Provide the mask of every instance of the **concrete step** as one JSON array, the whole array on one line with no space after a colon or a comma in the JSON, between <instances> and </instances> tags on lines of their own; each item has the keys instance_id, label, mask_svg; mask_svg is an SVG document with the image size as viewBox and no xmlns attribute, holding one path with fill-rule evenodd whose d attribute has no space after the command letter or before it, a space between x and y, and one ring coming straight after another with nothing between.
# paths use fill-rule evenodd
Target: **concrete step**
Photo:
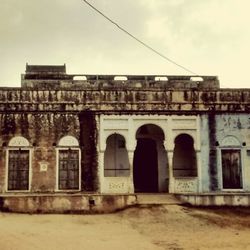
<instances>
[{"instance_id":1,"label":"concrete step","mask_svg":"<svg viewBox=\"0 0 250 250\"><path fill-rule=\"evenodd\" d=\"M141 194L136 194L137 202L137 204L142 205L146 205L148 204L155 205L168 204L166 205L182 204L182 202L176 198L173 194L151 194L139 193Z\"/></svg>"}]
</instances>

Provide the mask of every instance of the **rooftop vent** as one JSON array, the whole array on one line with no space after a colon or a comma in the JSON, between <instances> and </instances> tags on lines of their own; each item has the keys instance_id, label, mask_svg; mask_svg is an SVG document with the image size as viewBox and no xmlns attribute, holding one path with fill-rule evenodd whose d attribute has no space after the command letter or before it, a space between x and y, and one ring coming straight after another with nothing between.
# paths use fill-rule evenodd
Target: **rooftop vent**
<instances>
[{"instance_id":1,"label":"rooftop vent","mask_svg":"<svg viewBox=\"0 0 250 250\"><path fill-rule=\"evenodd\" d=\"M165 76L155 76L155 79L153 80L158 81L168 81L168 78Z\"/></svg>"},{"instance_id":2,"label":"rooftop vent","mask_svg":"<svg viewBox=\"0 0 250 250\"><path fill-rule=\"evenodd\" d=\"M80 81L86 81L87 79L87 77L85 76L75 76L74 75L73 80Z\"/></svg>"},{"instance_id":3,"label":"rooftop vent","mask_svg":"<svg viewBox=\"0 0 250 250\"><path fill-rule=\"evenodd\" d=\"M196 77L191 77L190 79L191 81L200 82L204 81L205 80L201 77L198 77L194 76Z\"/></svg>"},{"instance_id":4,"label":"rooftop vent","mask_svg":"<svg viewBox=\"0 0 250 250\"><path fill-rule=\"evenodd\" d=\"M114 79L116 81L126 81L129 79L125 76L115 76Z\"/></svg>"}]
</instances>

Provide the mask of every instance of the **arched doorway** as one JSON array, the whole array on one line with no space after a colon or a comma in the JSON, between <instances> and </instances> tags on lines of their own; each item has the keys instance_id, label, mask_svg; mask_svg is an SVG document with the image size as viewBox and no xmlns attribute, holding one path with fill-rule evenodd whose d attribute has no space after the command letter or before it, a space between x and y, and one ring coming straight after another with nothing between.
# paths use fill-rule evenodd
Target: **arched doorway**
<instances>
[{"instance_id":1,"label":"arched doorway","mask_svg":"<svg viewBox=\"0 0 250 250\"><path fill-rule=\"evenodd\" d=\"M106 145L106 149L104 155L104 176L107 177L125 177L130 175L130 169L129 164L128 153L126 147L126 143L125 138L121 135L116 133L111 135L107 138Z\"/></svg>"},{"instance_id":2,"label":"arched doorway","mask_svg":"<svg viewBox=\"0 0 250 250\"><path fill-rule=\"evenodd\" d=\"M167 183L168 176L168 172L167 155L163 144L164 140L164 134L161 128L155 125L151 124L147 124L142 126L138 129L136 134L137 144L134 154L133 168L133 172L134 184L135 192L162 192L168 190L168 181Z\"/></svg>"},{"instance_id":3,"label":"arched doorway","mask_svg":"<svg viewBox=\"0 0 250 250\"><path fill-rule=\"evenodd\" d=\"M197 166L196 153L194 147L194 143L193 139L190 135L186 134L179 134L175 139L175 143L173 159L173 173L174 177L197 177Z\"/></svg>"}]
</instances>

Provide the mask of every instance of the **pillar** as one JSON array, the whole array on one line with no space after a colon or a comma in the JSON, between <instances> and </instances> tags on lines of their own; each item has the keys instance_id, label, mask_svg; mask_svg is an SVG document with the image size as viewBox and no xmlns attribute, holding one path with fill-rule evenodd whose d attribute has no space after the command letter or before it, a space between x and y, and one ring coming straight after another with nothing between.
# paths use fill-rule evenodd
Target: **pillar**
<instances>
[{"instance_id":1,"label":"pillar","mask_svg":"<svg viewBox=\"0 0 250 250\"><path fill-rule=\"evenodd\" d=\"M175 182L173 172L173 150L168 150L167 152L169 167L169 193L174 193L174 189L176 188L174 188Z\"/></svg>"},{"instance_id":2,"label":"pillar","mask_svg":"<svg viewBox=\"0 0 250 250\"><path fill-rule=\"evenodd\" d=\"M133 172L133 164L134 154L134 150L128 150L129 165L130 167L130 173L129 180L130 178L129 189L129 193L134 193L134 187Z\"/></svg>"}]
</instances>

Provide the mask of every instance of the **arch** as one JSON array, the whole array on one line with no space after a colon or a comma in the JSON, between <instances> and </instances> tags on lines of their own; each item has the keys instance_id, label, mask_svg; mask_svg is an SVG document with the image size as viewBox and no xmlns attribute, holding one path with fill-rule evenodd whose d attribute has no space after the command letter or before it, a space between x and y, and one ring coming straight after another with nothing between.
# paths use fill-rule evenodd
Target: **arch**
<instances>
[{"instance_id":1,"label":"arch","mask_svg":"<svg viewBox=\"0 0 250 250\"><path fill-rule=\"evenodd\" d=\"M136 139L139 139L141 137L152 137L152 136L156 139L158 139L164 141L165 139L165 135L163 130L159 125L152 123L148 123L150 124L145 124L139 127L136 132Z\"/></svg>"},{"instance_id":2,"label":"arch","mask_svg":"<svg viewBox=\"0 0 250 250\"><path fill-rule=\"evenodd\" d=\"M106 148L104 154L104 176L107 177L125 177L130 175L130 171L128 153L126 147L126 141L124 137L120 134L115 133L108 136L108 137L106 141Z\"/></svg>"},{"instance_id":3,"label":"arch","mask_svg":"<svg viewBox=\"0 0 250 250\"><path fill-rule=\"evenodd\" d=\"M156 192L167 191L168 189L167 178L168 180L168 170L167 155L164 146L165 135L161 127L157 125L151 123L149 124L145 124L139 127L136 132L137 145L134 153L133 168L133 172L134 184L135 192Z\"/></svg>"},{"instance_id":4,"label":"arch","mask_svg":"<svg viewBox=\"0 0 250 250\"><path fill-rule=\"evenodd\" d=\"M187 136L190 140L191 141L192 141L194 149L196 148L195 146L196 142L195 135L191 133L187 133L179 132L180 133L176 133L174 137L174 146L176 141L177 140L182 136Z\"/></svg>"},{"instance_id":5,"label":"arch","mask_svg":"<svg viewBox=\"0 0 250 250\"><path fill-rule=\"evenodd\" d=\"M229 135L227 136L226 136L222 139L221 144L221 146L226 147L230 146L239 147L241 146L240 142L235 136Z\"/></svg>"},{"instance_id":6,"label":"arch","mask_svg":"<svg viewBox=\"0 0 250 250\"><path fill-rule=\"evenodd\" d=\"M13 147L29 147L30 145L29 141L24 137L22 136L16 136L14 137L9 141L8 146Z\"/></svg>"},{"instance_id":7,"label":"arch","mask_svg":"<svg viewBox=\"0 0 250 250\"><path fill-rule=\"evenodd\" d=\"M197 166L196 153L194 147L194 141L192 137L188 134L179 134L175 139L174 143L175 143L173 158L173 173L174 177L196 177L197 175Z\"/></svg>"},{"instance_id":8,"label":"arch","mask_svg":"<svg viewBox=\"0 0 250 250\"><path fill-rule=\"evenodd\" d=\"M104 149L105 150L107 146L107 142L111 136L118 135L120 135L124 140L127 147L127 145L126 140L127 142L127 137L126 133L123 132L125 131L120 131L117 133L116 131L115 133L112 131L109 132L111 133L106 134L103 139L104 142L105 140L105 144Z\"/></svg>"},{"instance_id":9,"label":"arch","mask_svg":"<svg viewBox=\"0 0 250 250\"><path fill-rule=\"evenodd\" d=\"M68 135L63 137L59 140L58 145L58 146L65 147L65 146L68 147L79 147L79 143L78 141L75 137Z\"/></svg>"}]
</instances>

